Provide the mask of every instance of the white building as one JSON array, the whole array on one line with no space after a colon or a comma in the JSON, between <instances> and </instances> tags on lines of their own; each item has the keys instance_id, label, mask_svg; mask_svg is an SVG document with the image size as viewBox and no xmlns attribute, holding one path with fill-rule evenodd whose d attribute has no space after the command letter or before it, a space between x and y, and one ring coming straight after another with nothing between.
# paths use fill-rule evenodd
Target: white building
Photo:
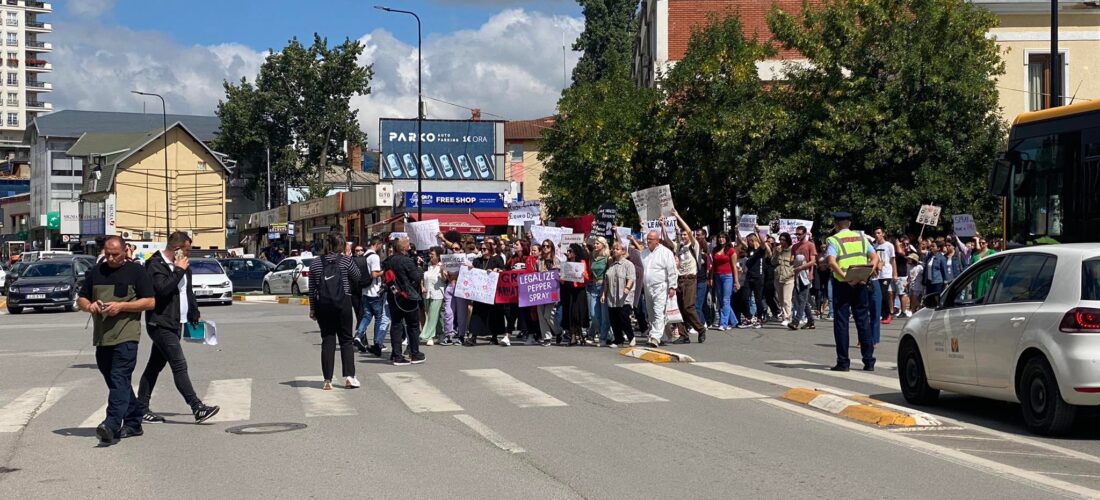
<instances>
[{"instance_id":1,"label":"white building","mask_svg":"<svg viewBox=\"0 0 1100 500\"><path fill-rule=\"evenodd\" d=\"M43 14L49 14L53 11L51 3L28 0L1 0L0 5L0 20L2 48L0 85L4 86L0 98L0 163L10 162L19 165L26 165L29 161L29 149L23 142L24 130L37 114L52 111L52 104L45 102L46 93L53 91L52 84L41 81L42 77L52 72L52 66L45 58L54 49L50 43L42 40L43 36L52 32L52 24L42 21Z\"/></svg>"}]
</instances>

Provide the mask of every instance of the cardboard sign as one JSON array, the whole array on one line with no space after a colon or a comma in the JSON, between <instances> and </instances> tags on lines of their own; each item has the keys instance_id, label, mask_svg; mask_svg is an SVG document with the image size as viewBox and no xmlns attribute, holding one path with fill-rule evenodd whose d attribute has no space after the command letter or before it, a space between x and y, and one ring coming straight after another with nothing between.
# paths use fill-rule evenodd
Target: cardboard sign
<instances>
[{"instance_id":1,"label":"cardboard sign","mask_svg":"<svg viewBox=\"0 0 1100 500\"><path fill-rule=\"evenodd\" d=\"M539 201L526 201L509 204L509 220L508 225L517 227L524 226L527 222L538 223L541 217L541 206Z\"/></svg>"},{"instance_id":2,"label":"cardboard sign","mask_svg":"<svg viewBox=\"0 0 1100 500\"><path fill-rule=\"evenodd\" d=\"M614 222L617 217L617 209L613 204L605 203L598 208L596 216L596 223L592 232L599 236L603 236L606 238L610 238L614 236Z\"/></svg>"},{"instance_id":3,"label":"cardboard sign","mask_svg":"<svg viewBox=\"0 0 1100 500\"><path fill-rule=\"evenodd\" d=\"M674 242L678 241L678 227L677 220L674 216L665 218L664 217L662 225L659 220L646 220L646 226L647 232L651 230L664 231L665 238Z\"/></svg>"},{"instance_id":4,"label":"cardboard sign","mask_svg":"<svg viewBox=\"0 0 1100 500\"><path fill-rule=\"evenodd\" d=\"M561 243L557 248L557 256L560 261L565 262L567 258L565 253L571 244L578 244L584 246L584 234L563 234L561 237Z\"/></svg>"},{"instance_id":5,"label":"cardboard sign","mask_svg":"<svg viewBox=\"0 0 1100 500\"><path fill-rule=\"evenodd\" d=\"M584 263L580 262L562 262L561 279L571 282L578 283L582 283L585 281L584 276Z\"/></svg>"},{"instance_id":6,"label":"cardboard sign","mask_svg":"<svg viewBox=\"0 0 1100 500\"><path fill-rule=\"evenodd\" d=\"M445 254L440 256L441 263L448 274L455 275L460 272L461 269L467 266L470 262L466 254L459 253L457 254Z\"/></svg>"},{"instance_id":7,"label":"cardboard sign","mask_svg":"<svg viewBox=\"0 0 1100 500\"><path fill-rule=\"evenodd\" d=\"M548 240L554 243L555 247L560 247L562 234L561 228L548 226L532 225L530 229L530 232L533 244L541 245L544 241Z\"/></svg>"},{"instance_id":8,"label":"cardboard sign","mask_svg":"<svg viewBox=\"0 0 1100 500\"><path fill-rule=\"evenodd\" d=\"M560 297L559 270L553 270L547 272L527 273L519 274L517 278L518 286L518 302L520 307L527 307L546 304L552 304L558 302Z\"/></svg>"},{"instance_id":9,"label":"cardboard sign","mask_svg":"<svg viewBox=\"0 0 1100 500\"><path fill-rule=\"evenodd\" d=\"M739 223L738 230L742 238L757 231L757 215L746 214L741 216Z\"/></svg>"},{"instance_id":10,"label":"cardboard sign","mask_svg":"<svg viewBox=\"0 0 1100 500\"><path fill-rule=\"evenodd\" d=\"M495 302L497 304L514 304L518 302L518 277L526 272L522 271L507 271L498 273L499 277L497 283Z\"/></svg>"},{"instance_id":11,"label":"cardboard sign","mask_svg":"<svg viewBox=\"0 0 1100 500\"><path fill-rule=\"evenodd\" d=\"M457 297L487 304L494 304L499 273L494 273L474 268L464 268L460 269L455 289L454 296Z\"/></svg>"},{"instance_id":12,"label":"cardboard sign","mask_svg":"<svg viewBox=\"0 0 1100 500\"><path fill-rule=\"evenodd\" d=\"M812 231L813 221L797 219L779 219L779 232L782 233L786 232L792 236L793 238L799 226L804 226L808 233Z\"/></svg>"},{"instance_id":13,"label":"cardboard sign","mask_svg":"<svg viewBox=\"0 0 1100 500\"><path fill-rule=\"evenodd\" d=\"M405 232L391 232L389 235L389 240L392 241L401 239L406 238L408 238L408 234Z\"/></svg>"},{"instance_id":14,"label":"cardboard sign","mask_svg":"<svg viewBox=\"0 0 1100 500\"><path fill-rule=\"evenodd\" d=\"M957 237L973 237L977 236L976 224L971 214L959 214L953 216L953 230Z\"/></svg>"},{"instance_id":15,"label":"cardboard sign","mask_svg":"<svg viewBox=\"0 0 1100 500\"><path fill-rule=\"evenodd\" d=\"M631 232L630 228L626 227L615 227L615 232L616 236L622 245L624 249L628 250L631 248L630 243L630 238Z\"/></svg>"},{"instance_id":16,"label":"cardboard sign","mask_svg":"<svg viewBox=\"0 0 1100 500\"><path fill-rule=\"evenodd\" d=\"M657 220L672 215L673 203L669 185L662 185L645 189L632 193L632 198L638 213L640 220Z\"/></svg>"},{"instance_id":17,"label":"cardboard sign","mask_svg":"<svg viewBox=\"0 0 1100 500\"><path fill-rule=\"evenodd\" d=\"M932 205L922 205L915 221L920 224L934 226L938 225L941 209L942 208Z\"/></svg>"},{"instance_id":18,"label":"cardboard sign","mask_svg":"<svg viewBox=\"0 0 1100 500\"><path fill-rule=\"evenodd\" d=\"M440 225L439 221L434 219L418 222L411 222L405 225L409 236L410 242L416 250L424 251L438 244L437 236L440 232Z\"/></svg>"}]
</instances>

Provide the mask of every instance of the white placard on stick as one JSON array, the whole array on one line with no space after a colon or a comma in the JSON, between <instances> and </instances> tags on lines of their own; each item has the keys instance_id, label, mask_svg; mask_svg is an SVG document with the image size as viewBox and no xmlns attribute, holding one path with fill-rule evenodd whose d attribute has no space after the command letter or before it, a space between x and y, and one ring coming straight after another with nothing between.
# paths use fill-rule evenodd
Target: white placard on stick
<instances>
[{"instance_id":1,"label":"white placard on stick","mask_svg":"<svg viewBox=\"0 0 1100 500\"><path fill-rule=\"evenodd\" d=\"M622 227L616 226L615 231L617 237L624 249L628 250L631 248L630 243L630 238L631 232L630 228L626 227Z\"/></svg>"},{"instance_id":2,"label":"white placard on stick","mask_svg":"<svg viewBox=\"0 0 1100 500\"><path fill-rule=\"evenodd\" d=\"M539 201L525 201L513 203L509 205L509 226L524 226L526 222L539 223L541 214L541 206Z\"/></svg>"},{"instance_id":3,"label":"white placard on stick","mask_svg":"<svg viewBox=\"0 0 1100 500\"><path fill-rule=\"evenodd\" d=\"M632 198L639 216L639 220L657 220L672 215L673 203L669 185L661 185L637 191L632 194Z\"/></svg>"},{"instance_id":4,"label":"white placard on stick","mask_svg":"<svg viewBox=\"0 0 1100 500\"><path fill-rule=\"evenodd\" d=\"M930 205L922 205L916 219L916 222L924 225L937 226L938 224L941 211L941 207Z\"/></svg>"},{"instance_id":5,"label":"white placard on stick","mask_svg":"<svg viewBox=\"0 0 1100 500\"><path fill-rule=\"evenodd\" d=\"M458 276L454 296L473 301L489 304L494 304L499 274L482 270L480 269L463 267Z\"/></svg>"},{"instance_id":6,"label":"white placard on stick","mask_svg":"<svg viewBox=\"0 0 1100 500\"><path fill-rule=\"evenodd\" d=\"M584 283L584 263L580 262L563 262L561 268L561 278L565 281L577 283Z\"/></svg>"},{"instance_id":7,"label":"white placard on stick","mask_svg":"<svg viewBox=\"0 0 1100 500\"><path fill-rule=\"evenodd\" d=\"M678 241L677 234L677 220L674 216L672 217L663 218L663 224L660 224L663 228L664 234L666 239L674 242ZM647 232L653 230L659 230L663 229L659 226L659 220L646 220L646 226Z\"/></svg>"},{"instance_id":8,"label":"white placard on stick","mask_svg":"<svg viewBox=\"0 0 1100 500\"><path fill-rule=\"evenodd\" d=\"M804 226L807 232L812 232L813 222L814 221L798 219L779 219L779 232L782 233L786 232L787 233L794 237L796 231L799 226Z\"/></svg>"},{"instance_id":9,"label":"white placard on stick","mask_svg":"<svg viewBox=\"0 0 1100 500\"><path fill-rule=\"evenodd\" d=\"M751 234L757 231L757 215L753 214L745 214L741 216L739 223L738 230L742 238L746 237Z\"/></svg>"},{"instance_id":10,"label":"white placard on stick","mask_svg":"<svg viewBox=\"0 0 1100 500\"><path fill-rule=\"evenodd\" d=\"M448 274L456 274L470 262L467 255L462 253L458 253L454 254L445 254L440 257L441 263Z\"/></svg>"},{"instance_id":11,"label":"white placard on stick","mask_svg":"<svg viewBox=\"0 0 1100 500\"><path fill-rule=\"evenodd\" d=\"M957 237L973 237L977 236L976 224L971 214L959 214L953 216L953 230Z\"/></svg>"},{"instance_id":12,"label":"white placard on stick","mask_svg":"<svg viewBox=\"0 0 1100 500\"><path fill-rule=\"evenodd\" d=\"M584 234L576 234L570 233L561 235L561 243L558 247L558 257L563 263L566 259L565 251L573 244L578 244L584 246Z\"/></svg>"},{"instance_id":13,"label":"white placard on stick","mask_svg":"<svg viewBox=\"0 0 1100 500\"><path fill-rule=\"evenodd\" d=\"M551 241L556 247L560 246L562 233L561 228L548 226L532 225L530 229L533 245L536 243L540 245L547 240Z\"/></svg>"},{"instance_id":14,"label":"white placard on stick","mask_svg":"<svg viewBox=\"0 0 1100 500\"><path fill-rule=\"evenodd\" d=\"M437 236L440 232L440 222L436 219L432 219L419 222L410 222L405 226L409 235L410 242L417 251L424 251L437 245Z\"/></svg>"}]
</instances>

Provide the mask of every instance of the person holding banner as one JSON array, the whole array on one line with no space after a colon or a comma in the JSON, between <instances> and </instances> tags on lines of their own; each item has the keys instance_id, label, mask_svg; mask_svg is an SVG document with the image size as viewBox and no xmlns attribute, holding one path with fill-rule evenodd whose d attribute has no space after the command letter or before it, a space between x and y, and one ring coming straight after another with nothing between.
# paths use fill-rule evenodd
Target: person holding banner
<instances>
[{"instance_id":1,"label":"person holding banner","mask_svg":"<svg viewBox=\"0 0 1100 500\"><path fill-rule=\"evenodd\" d=\"M503 345L510 346L510 338L504 331L504 319L501 307L495 304L487 304L474 301L468 334L465 339L464 346L476 346L476 336L481 335L490 336L493 344L501 343L498 338L504 333ZM501 272L505 267L505 263L502 257L497 253L497 243L491 237L482 242L480 257L474 259L470 267L490 272Z\"/></svg>"},{"instance_id":2,"label":"person holding banner","mask_svg":"<svg viewBox=\"0 0 1100 500\"><path fill-rule=\"evenodd\" d=\"M542 346L549 346L552 338L556 343L560 345L562 332L556 320L554 312L559 302L555 301L537 306L538 323L542 332ZM560 269L556 254L556 249L554 243L546 238L539 247L541 251L538 262L537 272L547 272Z\"/></svg>"},{"instance_id":3,"label":"person holding banner","mask_svg":"<svg viewBox=\"0 0 1100 500\"><path fill-rule=\"evenodd\" d=\"M442 247L430 247L429 252L429 264L424 272L421 289L427 311L424 327L420 338L429 346L434 345L434 340L439 323L445 293L444 289L449 277L447 271L441 266Z\"/></svg>"},{"instance_id":4,"label":"person holding banner","mask_svg":"<svg viewBox=\"0 0 1100 500\"><path fill-rule=\"evenodd\" d=\"M513 254L506 264L509 270L525 273L534 272L537 266L537 255L532 254L530 242L522 239L517 239L512 243ZM530 307L521 308L517 304L506 304L509 319L515 318L515 326L522 338L526 339L528 345L534 345L533 335L537 328L532 328L531 315L534 309ZM511 332L511 325L507 325L509 330Z\"/></svg>"},{"instance_id":5,"label":"person holding banner","mask_svg":"<svg viewBox=\"0 0 1100 500\"><path fill-rule=\"evenodd\" d=\"M668 299L675 295L678 284L678 273L674 254L666 247L660 243L660 238L657 231L649 231L646 236L646 248L641 254L644 267L646 297L649 315L648 345L652 347L658 347L662 345L666 321L665 314Z\"/></svg>"},{"instance_id":6,"label":"person holding banner","mask_svg":"<svg viewBox=\"0 0 1100 500\"><path fill-rule=\"evenodd\" d=\"M675 246L675 254L678 264L678 289L677 298L678 306L686 326L696 332L700 343L705 342L706 336L706 327L701 321L697 311L696 300L703 301L704 297L697 297L697 278L698 268L697 259L700 243L695 237L691 228L678 213L675 209L671 210L680 228L679 240ZM685 344L690 343L690 331L685 331L675 343Z\"/></svg>"},{"instance_id":7,"label":"person holding banner","mask_svg":"<svg viewBox=\"0 0 1100 500\"><path fill-rule=\"evenodd\" d=\"M605 274L603 291L600 297L600 302L607 307L612 330L614 335L609 347L616 348L622 345L635 346L634 333L630 322L635 282L635 267L627 257L627 253L620 241L616 240L611 246L611 253L612 261Z\"/></svg>"},{"instance_id":8,"label":"person holding banner","mask_svg":"<svg viewBox=\"0 0 1100 500\"><path fill-rule=\"evenodd\" d=\"M564 276L560 279L561 285L560 291L563 312L562 325L562 330L568 332L568 346L573 346L584 342L590 345L595 343L583 338L585 328L589 321L585 287L585 283L589 280L590 274L588 264L588 256L582 245L574 243L567 248L566 253L567 262L581 264L583 268L582 277L579 282L565 281Z\"/></svg>"}]
</instances>

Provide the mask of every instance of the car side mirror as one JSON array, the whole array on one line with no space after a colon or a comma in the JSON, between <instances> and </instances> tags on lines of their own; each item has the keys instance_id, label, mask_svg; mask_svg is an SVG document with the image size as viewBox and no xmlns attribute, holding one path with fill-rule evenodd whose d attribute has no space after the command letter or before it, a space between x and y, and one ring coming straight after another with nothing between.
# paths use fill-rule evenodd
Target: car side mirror
<instances>
[{"instance_id":1,"label":"car side mirror","mask_svg":"<svg viewBox=\"0 0 1100 500\"><path fill-rule=\"evenodd\" d=\"M934 309L939 307L940 303L940 294L928 294L923 297L922 301L922 305L927 308Z\"/></svg>"}]
</instances>

